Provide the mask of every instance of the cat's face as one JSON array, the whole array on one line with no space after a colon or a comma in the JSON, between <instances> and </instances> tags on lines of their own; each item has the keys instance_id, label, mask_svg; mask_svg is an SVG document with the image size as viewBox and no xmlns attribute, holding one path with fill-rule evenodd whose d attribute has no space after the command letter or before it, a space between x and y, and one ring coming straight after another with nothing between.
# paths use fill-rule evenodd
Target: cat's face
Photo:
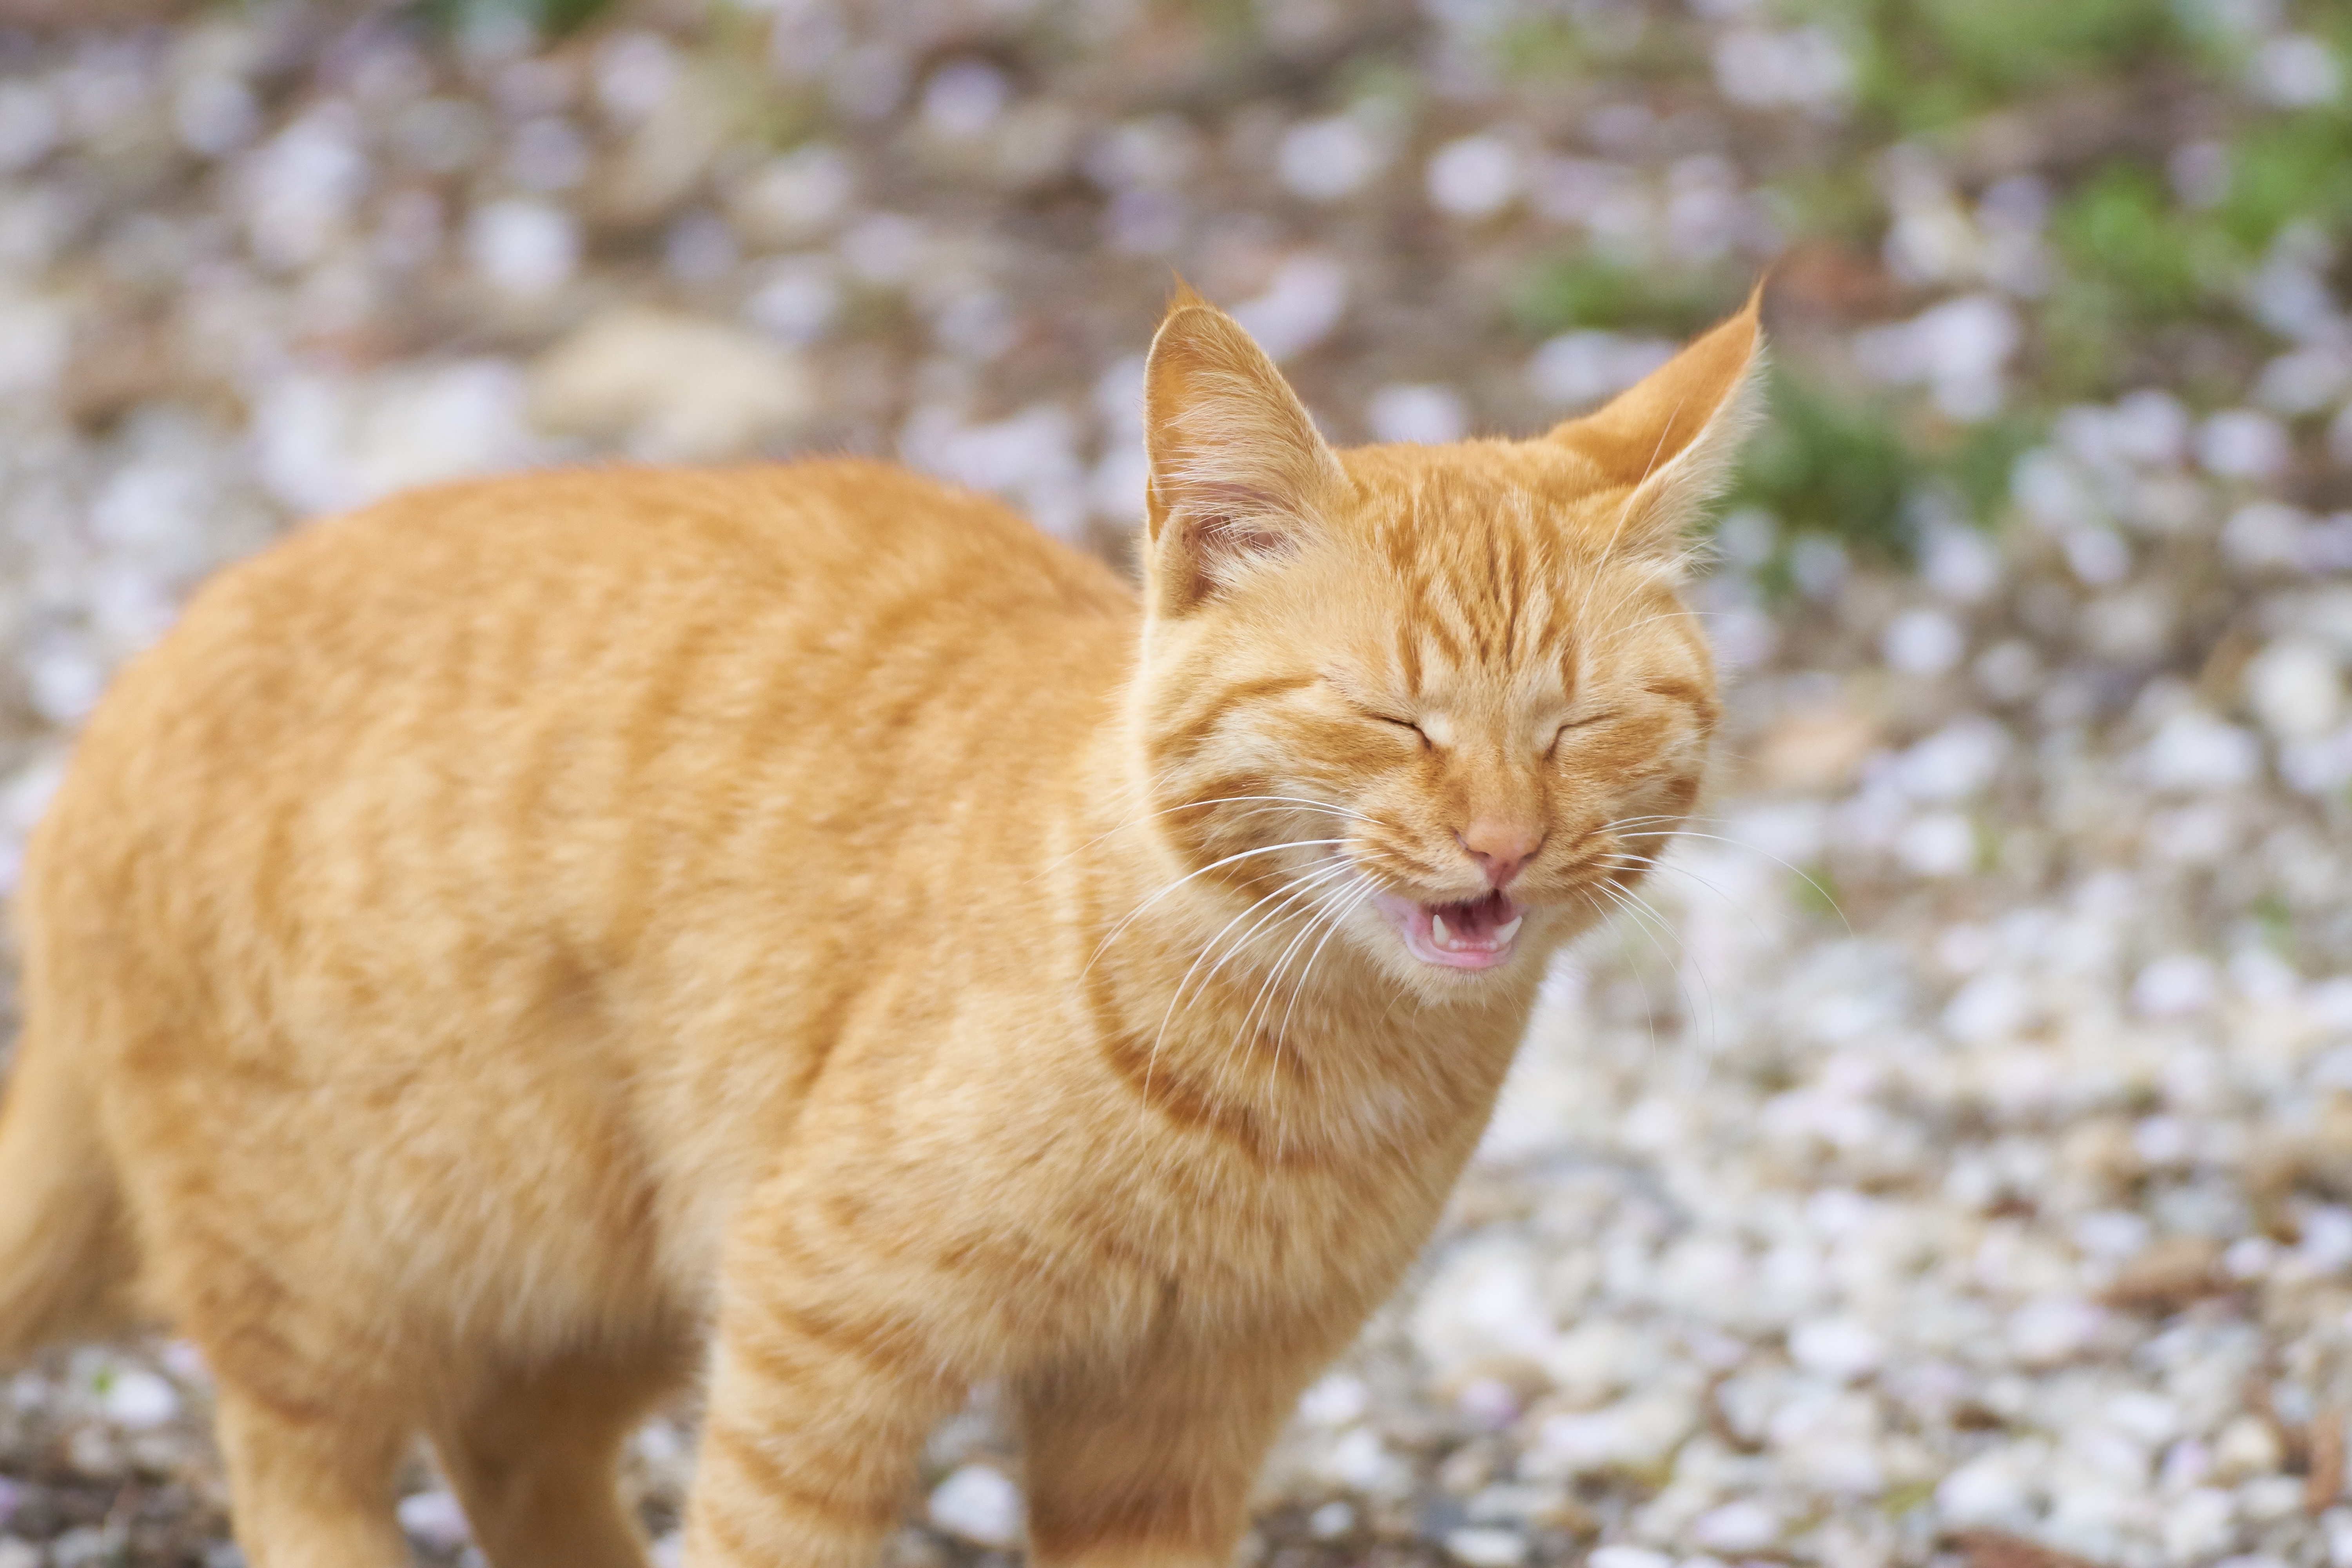
<instances>
[{"instance_id":1,"label":"cat's face","mask_svg":"<svg viewBox=\"0 0 2352 1568\"><path fill-rule=\"evenodd\" d=\"M1717 707L1705 637L1677 596L1683 531L1735 445L1756 341L1753 306L1601 413L1531 441L1329 450L1237 327L1202 306L1181 302L1156 347L1152 378L1155 492L1142 717L1155 821L1188 870L1225 890L1236 917L1224 942L1266 945L1293 970L1342 944L1428 996L1475 994L1618 906L1696 800ZM1188 324L1201 342L1170 342Z\"/></svg>"}]
</instances>

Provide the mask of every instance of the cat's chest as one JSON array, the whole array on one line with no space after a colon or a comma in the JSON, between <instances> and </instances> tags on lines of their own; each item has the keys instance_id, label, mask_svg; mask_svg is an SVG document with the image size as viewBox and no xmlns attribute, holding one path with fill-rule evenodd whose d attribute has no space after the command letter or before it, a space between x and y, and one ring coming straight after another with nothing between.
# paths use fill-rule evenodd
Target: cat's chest
<instances>
[{"instance_id":1,"label":"cat's chest","mask_svg":"<svg viewBox=\"0 0 2352 1568\"><path fill-rule=\"evenodd\" d=\"M1424 1240L1487 1120L1509 1053L1507 1041L1431 1031L1428 1038L1316 1041L1323 1053L1294 1069L1268 1072L1249 1093L1237 1092L1234 1080L1164 1079L1152 1089L1159 1131L1151 1163L1131 1192L1149 1220L1142 1229L1170 1240L1168 1266L1201 1281L1227 1279L1241 1288L1286 1282L1295 1289L1384 1288ZM1332 1060L1343 1049L1357 1052L1356 1060Z\"/></svg>"},{"instance_id":2,"label":"cat's chest","mask_svg":"<svg viewBox=\"0 0 2352 1568\"><path fill-rule=\"evenodd\" d=\"M1242 1331L1244 1340L1281 1322L1351 1321L1393 1289L1437 1224L1459 1160L1423 1145L1401 1151L1402 1165L1329 1156L1289 1162L1276 1169L1208 1163L1192 1171L1171 1166L1138 1207L1100 1216L1134 1241L1135 1289L1117 1293L1124 1299L1175 1308L1211 1335Z\"/></svg>"}]
</instances>

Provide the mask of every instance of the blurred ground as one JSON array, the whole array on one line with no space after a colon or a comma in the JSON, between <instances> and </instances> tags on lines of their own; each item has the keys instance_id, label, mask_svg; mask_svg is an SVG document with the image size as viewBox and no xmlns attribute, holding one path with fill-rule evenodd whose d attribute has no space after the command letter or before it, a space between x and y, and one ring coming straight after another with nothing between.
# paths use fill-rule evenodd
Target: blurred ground
<instances>
[{"instance_id":1,"label":"blurred ground","mask_svg":"<svg viewBox=\"0 0 2352 1568\"><path fill-rule=\"evenodd\" d=\"M851 449L887 454L1007 495L1051 531L1120 558L1139 500L1139 357L1174 268L1244 316L1342 439L1532 431L1632 380L1776 260L1774 407L1699 597L1738 688L1715 813L1624 920L1554 977L1514 1091L1419 1279L1306 1404L1267 1479L1253 1563L1678 1564L2352 1565L2343 1468L2352 1373L2352 18L2318 0L816 0L626 5L542 38L525 8L446 3L403 12L268 3L0 38L0 876L98 691L205 574L310 515L414 482L513 464ZM161 1346L58 1355L0 1392L0 1566L230 1562L196 1360ZM1011 1466L982 1405L935 1441L901 1565L989 1561L1018 1542ZM672 1528L691 1439L663 1423L631 1460L656 1535ZM422 1465L403 1514L436 1562L464 1555L462 1521Z\"/></svg>"}]
</instances>

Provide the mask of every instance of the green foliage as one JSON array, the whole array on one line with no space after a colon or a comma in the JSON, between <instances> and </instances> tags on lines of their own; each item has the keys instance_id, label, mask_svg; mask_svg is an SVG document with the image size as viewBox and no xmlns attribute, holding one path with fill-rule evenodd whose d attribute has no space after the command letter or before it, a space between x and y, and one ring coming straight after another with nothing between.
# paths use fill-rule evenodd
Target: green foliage
<instances>
[{"instance_id":1,"label":"green foliage","mask_svg":"<svg viewBox=\"0 0 2352 1568\"><path fill-rule=\"evenodd\" d=\"M1643 7L1585 7L1574 15L1525 14L1509 16L1493 27L1485 45L1504 79L1523 83L1555 84L1603 75L1612 81L1686 79L1694 70L1705 70L1705 59L1693 50L1688 34L1681 28L1655 25Z\"/></svg>"},{"instance_id":2,"label":"green foliage","mask_svg":"<svg viewBox=\"0 0 2352 1568\"><path fill-rule=\"evenodd\" d=\"M2305 220L2326 226L2352 225L2352 114L2307 112L2263 120L2246 128L2231 147L2229 192L2216 216L2232 239L2251 250L2261 250L2291 221Z\"/></svg>"},{"instance_id":3,"label":"green foliage","mask_svg":"<svg viewBox=\"0 0 2352 1568\"><path fill-rule=\"evenodd\" d=\"M2296 923L2293 906L2283 895L2273 890L2264 893L2256 900L2249 911L2265 946L2283 955L2293 957L2296 952Z\"/></svg>"},{"instance_id":4,"label":"green foliage","mask_svg":"<svg viewBox=\"0 0 2352 1568\"><path fill-rule=\"evenodd\" d=\"M1913 543L1904 505L1912 488L1927 470L1877 405L1848 400L1777 365L1766 389L1768 418L1748 443L1727 504L1758 506L1773 513L1790 533L1813 532L1835 536L1861 552L1883 559L1906 560Z\"/></svg>"},{"instance_id":5,"label":"green foliage","mask_svg":"<svg viewBox=\"0 0 2352 1568\"><path fill-rule=\"evenodd\" d=\"M1999 105L2069 82L2126 72L2179 42L2179 27L2168 0L1816 0L1811 10L1823 21L1844 25L1857 54L1857 90L1863 108L1906 132L1938 129Z\"/></svg>"},{"instance_id":6,"label":"green foliage","mask_svg":"<svg viewBox=\"0 0 2352 1568\"><path fill-rule=\"evenodd\" d=\"M1552 82L1569 80L1582 75L1591 59L1591 52L1580 31L1565 16L1527 16L1513 19L1497 31L1492 47L1505 78L1515 81Z\"/></svg>"},{"instance_id":7,"label":"green foliage","mask_svg":"<svg viewBox=\"0 0 2352 1568\"><path fill-rule=\"evenodd\" d=\"M1671 335L1685 335L1709 324L1738 305L1739 286L1730 279L1676 268L1628 266L1587 254L1557 257L1535 266L1521 280L1512 300L1512 314L1522 330L1539 335L1577 328L1605 328L1654 331Z\"/></svg>"},{"instance_id":8,"label":"green foliage","mask_svg":"<svg viewBox=\"0 0 2352 1568\"><path fill-rule=\"evenodd\" d=\"M2158 174L2134 163L2113 163L2093 174L2054 213L2049 236L2061 265L2042 313L2044 367L2048 391L2058 396L2105 395L2131 373L2166 329L2224 310L2253 253L2218 215L2181 209Z\"/></svg>"},{"instance_id":9,"label":"green foliage","mask_svg":"<svg viewBox=\"0 0 2352 1568\"><path fill-rule=\"evenodd\" d=\"M2019 416L2006 416L1967 426L1937 466L1974 521L1984 526L1998 521L2010 500L2012 471L2019 457L2043 440L2044 429L2038 422Z\"/></svg>"},{"instance_id":10,"label":"green foliage","mask_svg":"<svg viewBox=\"0 0 2352 1568\"><path fill-rule=\"evenodd\" d=\"M1765 189L1775 216L1788 233L1845 242L1857 247L1874 247L1885 226L1885 204L1872 181L1867 164L1859 159L1835 161L1788 170L1776 176Z\"/></svg>"},{"instance_id":11,"label":"green foliage","mask_svg":"<svg viewBox=\"0 0 2352 1568\"><path fill-rule=\"evenodd\" d=\"M1809 534L1834 538L1861 558L1908 564L1916 545L1913 501L1923 490L1938 490L1954 499L1980 527L1998 524L2009 504L2011 471L2018 456L2044 438L2042 426L2028 416L2010 416L1962 426L1937 426L1916 435L1898 425L1881 400L1846 395L1789 368L1786 361L1775 363L1766 392L1767 418L1749 442L1725 508L1761 508L1779 521L1784 540ZM1759 584L1775 595L1790 591L1790 559L1785 551L1758 572Z\"/></svg>"},{"instance_id":12,"label":"green foliage","mask_svg":"<svg viewBox=\"0 0 2352 1568\"><path fill-rule=\"evenodd\" d=\"M2060 207L2052 224L2052 237L2072 276L2109 288L2130 314L2148 320L2177 319L2195 311L2204 293L2199 255L2210 249L2213 236L2177 209L2158 176L2133 165L2118 164L2103 169Z\"/></svg>"},{"instance_id":13,"label":"green foliage","mask_svg":"<svg viewBox=\"0 0 2352 1568\"><path fill-rule=\"evenodd\" d=\"M2134 121L2179 119L2168 101L2193 83L2213 88L2242 79L2249 65L2245 35L2213 22L2210 8L2177 0L1786 0L1797 15L1836 32L1854 62L1854 106L1846 153L1779 174L1769 191L1786 231L1873 247L1883 231L1885 202L1868 179L1864 147L1903 136L1944 145L1995 111L2021 111L2030 121L2065 100L2084 96ZM2031 373L2048 398L2102 397L2239 321L2243 279L2284 229L2299 223L2340 234L2352 230L2352 103L2294 110L2258 110L2208 124L2224 142L2230 178L2216 206L2192 209L2177 199L2161 163L2162 149L2133 137L2134 154L2058 171L2062 194L2046 234L2056 266L2037 324ZM2294 8L2297 25L2352 52L2352 8L2312 0ZM1953 480L1973 497L1985 493L1986 481L1955 471Z\"/></svg>"},{"instance_id":14,"label":"green foliage","mask_svg":"<svg viewBox=\"0 0 2352 1568\"><path fill-rule=\"evenodd\" d=\"M1826 864L1816 863L1796 871L1796 886L1790 889L1797 906L1818 921L1845 922L1846 917L1837 894L1838 885L1833 874Z\"/></svg>"},{"instance_id":15,"label":"green foliage","mask_svg":"<svg viewBox=\"0 0 2352 1568\"><path fill-rule=\"evenodd\" d=\"M428 21L444 31L458 33L479 27L494 27L519 24L546 37L562 37L586 26L610 8L613 0L422 0L415 9Z\"/></svg>"}]
</instances>

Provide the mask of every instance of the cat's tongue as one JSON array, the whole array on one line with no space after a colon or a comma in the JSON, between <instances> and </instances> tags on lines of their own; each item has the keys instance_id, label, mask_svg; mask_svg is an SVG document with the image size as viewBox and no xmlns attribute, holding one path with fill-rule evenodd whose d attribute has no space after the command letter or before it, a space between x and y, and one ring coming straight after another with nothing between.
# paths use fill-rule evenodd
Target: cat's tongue
<instances>
[{"instance_id":1,"label":"cat's tongue","mask_svg":"<svg viewBox=\"0 0 2352 1568\"><path fill-rule=\"evenodd\" d=\"M1509 956L1524 912L1521 907L1498 891L1475 900L1432 905L1417 903L1391 894L1380 894L1376 900L1383 913L1399 931L1411 952L1424 962L1454 968L1481 969L1498 965Z\"/></svg>"}]
</instances>

